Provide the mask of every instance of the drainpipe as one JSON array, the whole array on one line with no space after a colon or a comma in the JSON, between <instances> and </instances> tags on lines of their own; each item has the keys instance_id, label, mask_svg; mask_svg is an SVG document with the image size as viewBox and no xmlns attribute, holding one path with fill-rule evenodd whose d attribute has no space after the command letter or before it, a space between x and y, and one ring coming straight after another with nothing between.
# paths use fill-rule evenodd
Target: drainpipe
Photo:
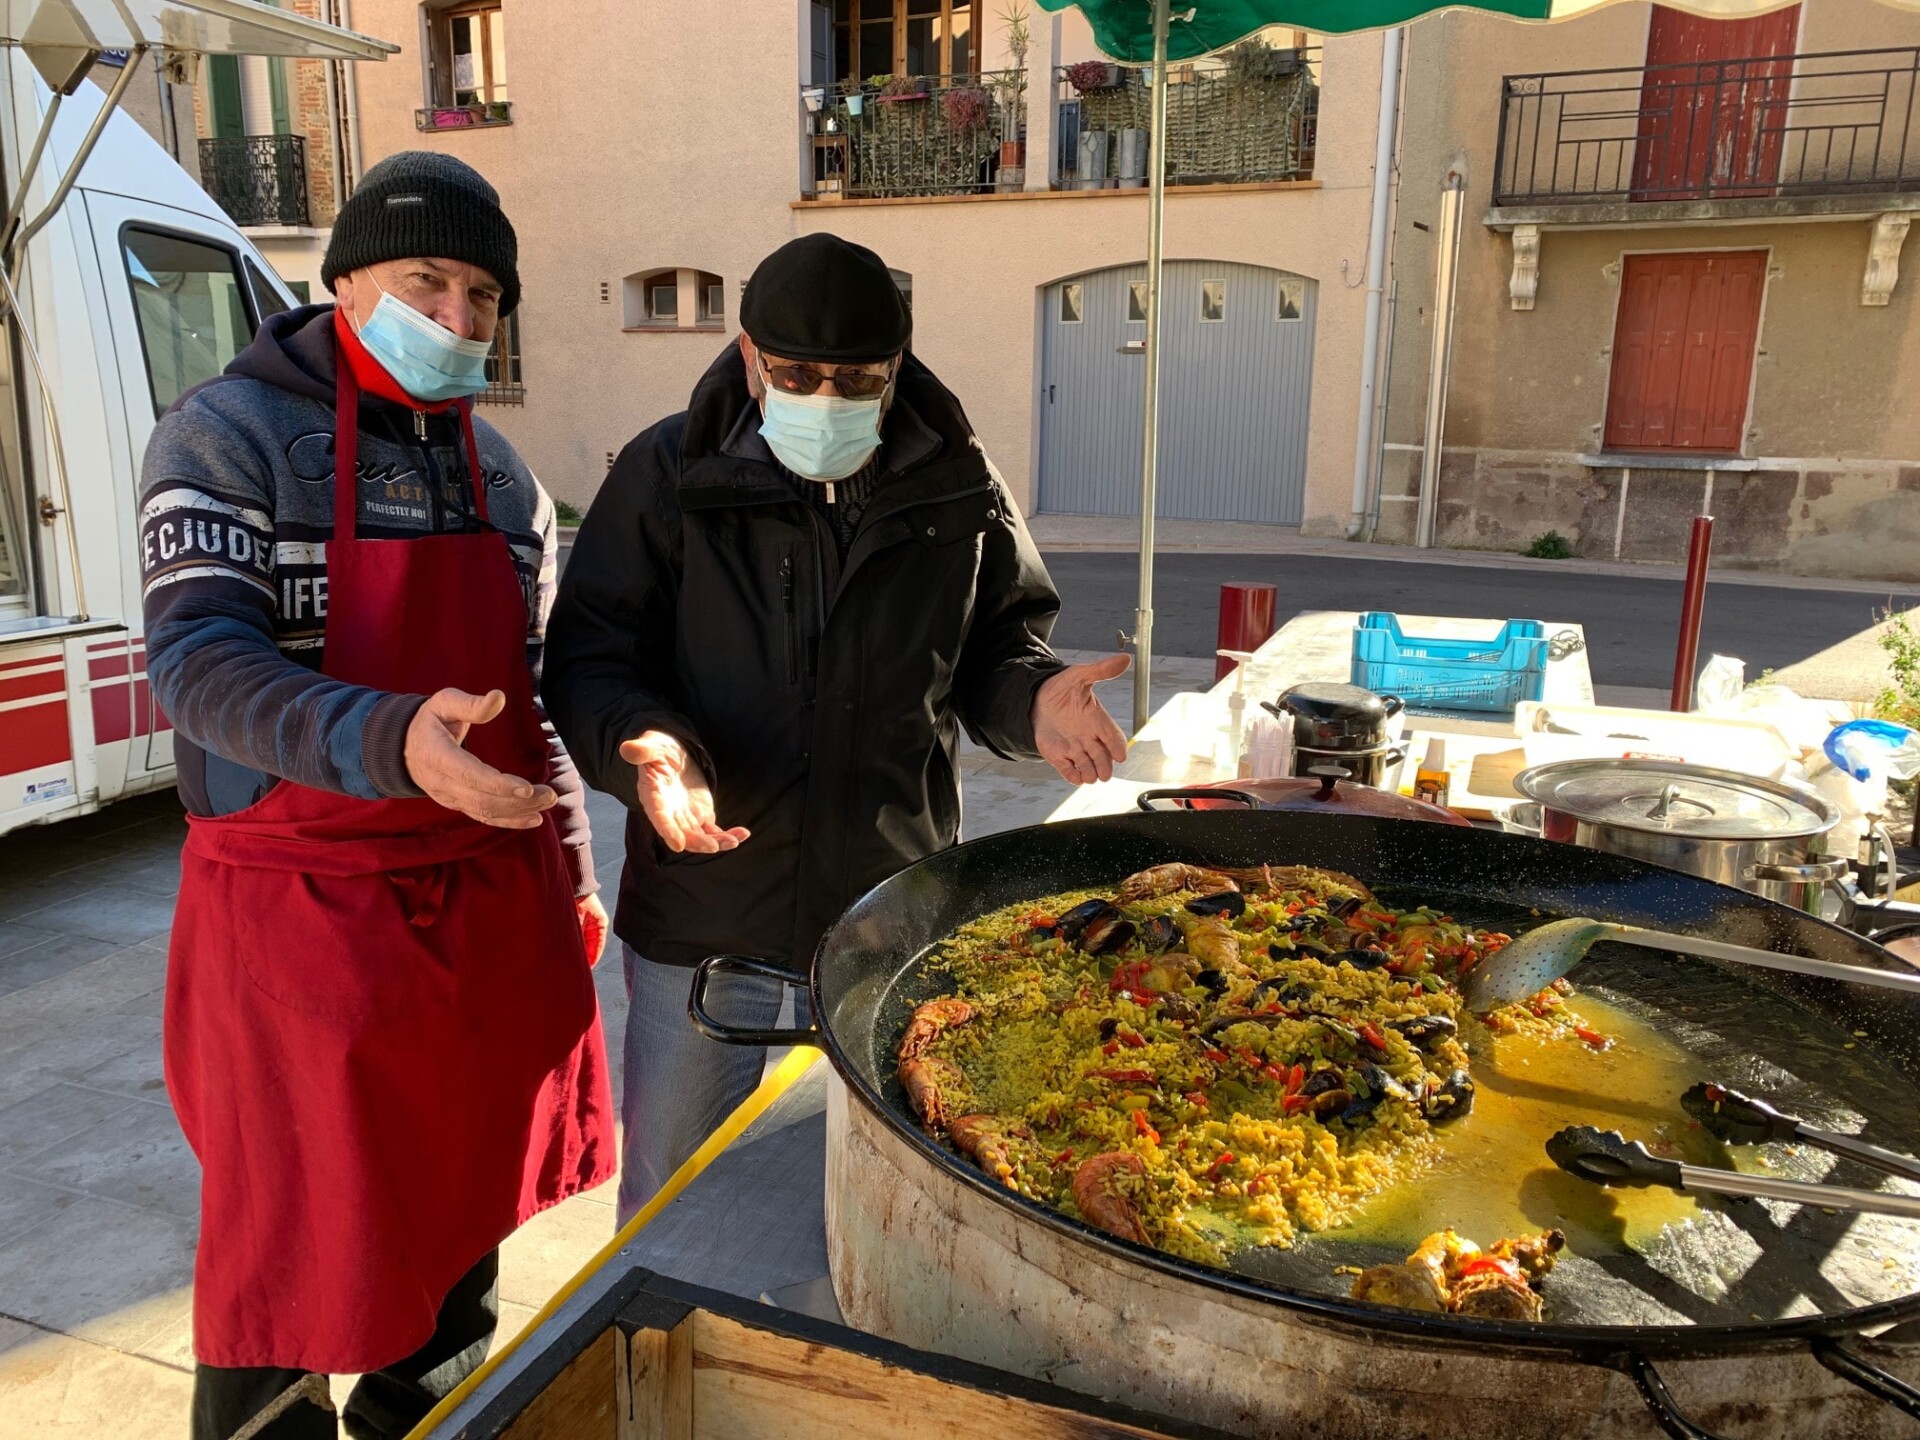
<instances>
[{"instance_id":1,"label":"drainpipe","mask_svg":"<svg viewBox=\"0 0 1920 1440\"><path fill-rule=\"evenodd\" d=\"M1367 289L1360 392L1351 509L1346 537L1353 539L1360 533L1369 510L1369 488L1374 452L1375 395L1380 347L1390 200L1404 27L1396 27L1384 35L1366 278Z\"/></svg>"},{"instance_id":2,"label":"drainpipe","mask_svg":"<svg viewBox=\"0 0 1920 1440\"><path fill-rule=\"evenodd\" d=\"M1448 175L1442 187L1438 232L1439 241L1433 299L1434 326L1415 544L1420 548L1432 547L1437 504L1437 491L1445 422L1445 411L1452 354L1457 272L1464 198L1464 177L1456 166Z\"/></svg>"},{"instance_id":3,"label":"drainpipe","mask_svg":"<svg viewBox=\"0 0 1920 1440\"><path fill-rule=\"evenodd\" d=\"M345 202L363 172L364 165L357 99L357 62L335 62L338 67L343 98L344 136L338 146L343 183L336 193L336 209ZM339 27L351 31L353 27L350 0L335 0Z\"/></svg>"}]
</instances>

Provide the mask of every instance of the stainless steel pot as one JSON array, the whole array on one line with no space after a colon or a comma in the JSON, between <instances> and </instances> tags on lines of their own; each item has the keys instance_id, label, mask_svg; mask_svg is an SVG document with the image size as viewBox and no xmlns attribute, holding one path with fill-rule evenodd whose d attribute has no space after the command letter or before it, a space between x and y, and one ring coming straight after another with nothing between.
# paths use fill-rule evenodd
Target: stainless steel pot
<instances>
[{"instance_id":1,"label":"stainless steel pot","mask_svg":"<svg viewBox=\"0 0 1920 1440\"><path fill-rule=\"evenodd\" d=\"M1518 792L1541 805L1541 837L1643 860L1740 888L1809 913L1819 913L1824 891L1848 872L1844 859L1820 855L1823 839L1838 821L1838 813L1821 797L1781 782L1679 762L1648 760L1585 759L1550 763L1525 770L1513 782Z\"/></svg>"},{"instance_id":2,"label":"stainless steel pot","mask_svg":"<svg viewBox=\"0 0 1920 1440\"><path fill-rule=\"evenodd\" d=\"M1390 744L1355 750L1323 750L1296 746L1293 751L1292 773L1297 776L1311 775L1318 769L1328 767L1344 768L1350 772L1352 784L1384 789L1389 775L1406 757L1405 746Z\"/></svg>"}]
</instances>

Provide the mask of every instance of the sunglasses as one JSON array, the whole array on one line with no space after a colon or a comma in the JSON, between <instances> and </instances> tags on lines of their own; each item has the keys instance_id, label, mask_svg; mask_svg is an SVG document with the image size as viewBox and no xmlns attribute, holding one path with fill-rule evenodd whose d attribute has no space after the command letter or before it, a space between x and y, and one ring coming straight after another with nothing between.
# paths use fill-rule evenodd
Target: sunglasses
<instances>
[{"instance_id":1,"label":"sunglasses","mask_svg":"<svg viewBox=\"0 0 1920 1440\"><path fill-rule=\"evenodd\" d=\"M882 396L892 381L892 367L880 374L843 368L829 374L810 364L769 362L762 358L762 368L770 384L787 394L814 395L823 383L831 387L839 396L849 399L872 399Z\"/></svg>"}]
</instances>

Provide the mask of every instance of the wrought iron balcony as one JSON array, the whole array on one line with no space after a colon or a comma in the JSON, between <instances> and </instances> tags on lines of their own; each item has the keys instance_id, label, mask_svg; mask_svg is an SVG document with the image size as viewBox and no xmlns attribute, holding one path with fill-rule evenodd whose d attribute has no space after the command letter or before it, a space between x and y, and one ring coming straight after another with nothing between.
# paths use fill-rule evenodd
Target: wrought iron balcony
<instances>
[{"instance_id":1,"label":"wrought iron balcony","mask_svg":"<svg viewBox=\"0 0 1920 1440\"><path fill-rule=\"evenodd\" d=\"M311 224L304 137L290 134L200 139L199 156L203 187L239 226L307 226Z\"/></svg>"},{"instance_id":2,"label":"wrought iron balcony","mask_svg":"<svg viewBox=\"0 0 1920 1440\"><path fill-rule=\"evenodd\" d=\"M1587 205L1666 201L1783 200L1920 191L1920 47L1811 54L1635 68L1506 76L1503 85L1493 201L1496 206Z\"/></svg>"},{"instance_id":3,"label":"wrought iron balcony","mask_svg":"<svg viewBox=\"0 0 1920 1440\"><path fill-rule=\"evenodd\" d=\"M803 117L813 154L811 194L816 197L864 198L983 193L1002 187L1018 188L1009 174L1023 165L1021 147L1025 113L1026 71L1011 70L973 74L897 77L882 86L856 82L836 88L802 87Z\"/></svg>"},{"instance_id":4,"label":"wrought iron balcony","mask_svg":"<svg viewBox=\"0 0 1920 1440\"><path fill-rule=\"evenodd\" d=\"M1271 48L1250 43L1214 58L1174 65L1169 75L1165 160L1169 185L1268 182L1311 179L1316 145L1319 51ZM1145 186L1148 176L1151 116L1150 69L1089 61L1056 72L1060 177L1066 188L1086 189Z\"/></svg>"}]
</instances>

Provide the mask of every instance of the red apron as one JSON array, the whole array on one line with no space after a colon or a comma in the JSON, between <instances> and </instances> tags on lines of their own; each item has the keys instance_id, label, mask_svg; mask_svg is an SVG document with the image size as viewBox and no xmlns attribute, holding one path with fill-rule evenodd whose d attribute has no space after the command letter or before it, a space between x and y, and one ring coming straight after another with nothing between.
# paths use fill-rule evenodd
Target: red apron
<instances>
[{"instance_id":1,"label":"red apron","mask_svg":"<svg viewBox=\"0 0 1920 1440\"><path fill-rule=\"evenodd\" d=\"M349 1373L377 1369L408 1356L430 1338L443 1297L469 1268L534 1213L611 1176L616 1160L601 1017L572 902L572 885L552 821L525 832L484 826L424 798L364 801L281 781L252 807L223 817L191 819L170 954L165 1021L166 1078L181 1124L204 1169L194 1300L194 1352L203 1363ZM495 768L542 782L549 753L534 710L526 658L527 605L503 536L495 531L388 541L356 538L358 387L343 357L339 364L333 539L329 542L324 674L346 682L403 693L504 691L505 713L467 733L466 749ZM467 406L460 411L478 514L485 521L485 485Z\"/></svg>"}]
</instances>

